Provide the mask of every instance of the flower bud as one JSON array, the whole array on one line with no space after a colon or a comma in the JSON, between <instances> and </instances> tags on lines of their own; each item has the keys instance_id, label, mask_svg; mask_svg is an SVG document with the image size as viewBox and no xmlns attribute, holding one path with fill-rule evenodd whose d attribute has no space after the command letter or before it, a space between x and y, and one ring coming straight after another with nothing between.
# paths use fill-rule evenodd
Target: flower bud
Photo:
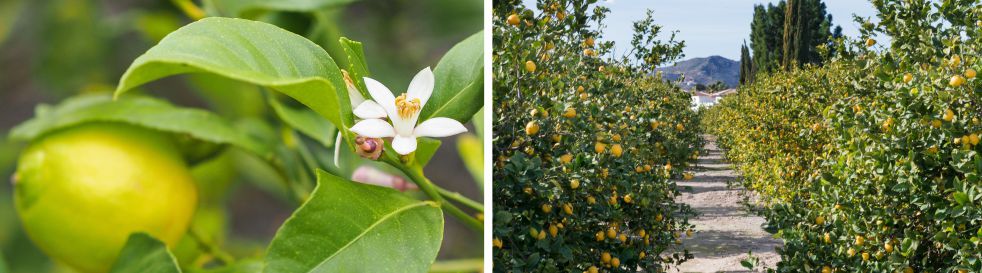
<instances>
[{"instance_id":1,"label":"flower bud","mask_svg":"<svg viewBox=\"0 0 982 273\"><path fill-rule=\"evenodd\" d=\"M355 140L356 147L355 151L361 157L373 160L378 160L384 148L384 141L380 138L373 138L361 136L357 136Z\"/></svg>"},{"instance_id":2,"label":"flower bud","mask_svg":"<svg viewBox=\"0 0 982 273\"><path fill-rule=\"evenodd\" d=\"M401 176L389 174L371 166L361 166L353 172L351 179L357 182L391 188L401 191L414 190L418 190L418 186L408 181Z\"/></svg>"}]
</instances>

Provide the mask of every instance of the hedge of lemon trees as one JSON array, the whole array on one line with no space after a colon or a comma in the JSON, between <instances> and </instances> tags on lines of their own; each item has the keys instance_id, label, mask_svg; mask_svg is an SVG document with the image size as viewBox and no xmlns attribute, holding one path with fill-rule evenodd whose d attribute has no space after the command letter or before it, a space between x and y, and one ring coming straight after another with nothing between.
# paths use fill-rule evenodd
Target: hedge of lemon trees
<instances>
[{"instance_id":1,"label":"hedge of lemon trees","mask_svg":"<svg viewBox=\"0 0 982 273\"><path fill-rule=\"evenodd\" d=\"M601 57L610 51L612 44L598 42L600 33L587 25L599 25L606 11L591 1L540 1L535 11L525 8L516 1L495 2L494 13L494 175L494 272L634 272L639 267L654 271L661 270L668 264L681 262L692 256L682 247L684 237L691 236L690 208L673 200L680 193L671 178L690 177L684 170L701 146L697 117L690 107L690 95L629 63Z\"/></svg>"},{"instance_id":2,"label":"hedge of lemon trees","mask_svg":"<svg viewBox=\"0 0 982 273\"><path fill-rule=\"evenodd\" d=\"M746 186L759 194L764 215L785 242L777 272L982 272L982 184L978 175L982 172L979 139L982 132L982 85L975 73L981 67L982 8L979 1L897 1L874 0L880 23L863 22L859 41L839 43L836 54L822 67L806 67L798 70L759 76L757 82L740 88L737 95L727 98L705 115L704 123L727 150L726 156L740 166ZM879 44L876 37L889 37L889 43Z\"/></svg>"}]
</instances>

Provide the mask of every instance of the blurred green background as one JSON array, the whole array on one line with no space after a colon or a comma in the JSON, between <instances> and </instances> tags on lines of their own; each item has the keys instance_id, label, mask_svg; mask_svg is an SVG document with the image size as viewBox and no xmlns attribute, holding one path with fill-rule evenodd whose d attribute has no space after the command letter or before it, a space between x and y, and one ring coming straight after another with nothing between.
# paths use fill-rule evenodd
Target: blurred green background
<instances>
[{"instance_id":1,"label":"blurred green background","mask_svg":"<svg viewBox=\"0 0 982 273\"><path fill-rule=\"evenodd\" d=\"M0 177L9 182L20 149L26 144L7 140L7 133L12 127L32 117L37 104L55 104L73 95L111 91L129 64L169 32L192 21L177 5L180 1L112 1L58 0L46 1L0 0ZM483 0L363 0L340 6L304 11L268 11L248 12L245 17L272 23L315 41L327 50L343 68L336 45L337 38L343 36L363 43L373 77L400 93L419 69L435 66L440 57L455 44L483 28ZM232 150L196 168L195 174L217 183L202 186L203 195L213 197L203 202L193 225L203 229L229 252L240 257L260 255L277 229L297 205L291 202L268 169L255 159ZM258 88L211 76L194 75L173 77L148 85L143 91L181 106L209 109L243 126L277 124L275 116ZM0 183L0 249L11 272L72 272L65 267L56 265L36 249L20 228L12 202L11 183ZM482 147L476 125L468 124L471 134L442 139L443 145L435 157L439 164L431 164L426 171L429 178L442 187L480 201L483 187L465 167L458 147ZM467 228L455 219L447 216L445 236L439 260L482 257L482 235ZM212 14L230 17L237 16L223 13L231 1L194 2ZM319 162L326 165L331 161L332 149L316 145L316 141L304 138L304 142L314 150ZM360 159L345 153L342 167L330 171L348 176ZM227 92L231 89L257 89L253 92Z\"/></svg>"}]
</instances>

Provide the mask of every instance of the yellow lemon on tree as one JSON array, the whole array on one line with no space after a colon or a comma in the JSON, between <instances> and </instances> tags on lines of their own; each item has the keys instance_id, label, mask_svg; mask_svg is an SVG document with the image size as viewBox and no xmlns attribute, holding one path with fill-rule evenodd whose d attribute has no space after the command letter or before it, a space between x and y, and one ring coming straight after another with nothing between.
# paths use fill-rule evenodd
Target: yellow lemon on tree
<instances>
[{"instance_id":1,"label":"yellow lemon on tree","mask_svg":"<svg viewBox=\"0 0 982 273\"><path fill-rule=\"evenodd\" d=\"M533 61L529 60L530 61L526 61L525 66L526 71L531 72L535 72L536 68L536 64Z\"/></svg>"},{"instance_id":2,"label":"yellow lemon on tree","mask_svg":"<svg viewBox=\"0 0 982 273\"><path fill-rule=\"evenodd\" d=\"M530 136L535 135L538 133L540 128L536 121L531 121L526 124L525 131L525 133Z\"/></svg>"},{"instance_id":3,"label":"yellow lemon on tree","mask_svg":"<svg viewBox=\"0 0 982 273\"><path fill-rule=\"evenodd\" d=\"M903 81L904 83L908 83L912 80L912 76L913 77L911 73L905 73L903 77Z\"/></svg>"},{"instance_id":4,"label":"yellow lemon on tree","mask_svg":"<svg viewBox=\"0 0 982 273\"><path fill-rule=\"evenodd\" d=\"M949 85L953 87L958 87L962 85L965 81L965 79L960 75L955 75L950 78Z\"/></svg>"},{"instance_id":5,"label":"yellow lemon on tree","mask_svg":"<svg viewBox=\"0 0 982 273\"><path fill-rule=\"evenodd\" d=\"M35 141L21 154L14 184L14 198L16 209L27 234L41 250L53 258L82 272L107 272L130 234L136 232L146 232L171 246L175 245L185 232L194 212L197 201L197 191L190 171L181 157L175 143L167 134L130 125L111 123L91 123L54 132Z\"/></svg>"},{"instance_id":6,"label":"yellow lemon on tree","mask_svg":"<svg viewBox=\"0 0 982 273\"><path fill-rule=\"evenodd\" d=\"M615 157L619 157L622 155L623 151L622 146L619 144L613 144L611 148L611 152Z\"/></svg>"},{"instance_id":7,"label":"yellow lemon on tree","mask_svg":"<svg viewBox=\"0 0 982 273\"><path fill-rule=\"evenodd\" d=\"M965 77L969 79L971 79L975 77L976 75L976 71L973 69L967 69L964 73Z\"/></svg>"},{"instance_id":8,"label":"yellow lemon on tree","mask_svg":"<svg viewBox=\"0 0 982 273\"><path fill-rule=\"evenodd\" d=\"M520 22L519 16L518 15L513 13L514 14L509 15L507 19L507 23L513 26L518 26Z\"/></svg>"},{"instance_id":9,"label":"yellow lemon on tree","mask_svg":"<svg viewBox=\"0 0 982 273\"><path fill-rule=\"evenodd\" d=\"M577 179L575 179L570 181L570 188L573 189L577 189L580 185L580 181Z\"/></svg>"}]
</instances>

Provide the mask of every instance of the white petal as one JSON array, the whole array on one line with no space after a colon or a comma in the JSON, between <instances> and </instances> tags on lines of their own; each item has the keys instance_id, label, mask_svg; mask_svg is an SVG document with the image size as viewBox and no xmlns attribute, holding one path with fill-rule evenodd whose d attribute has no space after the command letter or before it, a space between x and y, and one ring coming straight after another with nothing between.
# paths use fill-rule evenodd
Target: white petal
<instances>
[{"instance_id":1,"label":"white petal","mask_svg":"<svg viewBox=\"0 0 982 273\"><path fill-rule=\"evenodd\" d=\"M459 134L467 131L466 127L458 121L453 119L442 117L428 119L417 125L414 131L414 135L420 137L444 137Z\"/></svg>"},{"instance_id":2,"label":"white petal","mask_svg":"<svg viewBox=\"0 0 982 273\"><path fill-rule=\"evenodd\" d=\"M365 99L357 89L352 89L349 85L348 92L349 99L350 101L352 106L357 106L366 101Z\"/></svg>"},{"instance_id":3,"label":"white petal","mask_svg":"<svg viewBox=\"0 0 982 273\"><path fill-rule=\"evenodd\" d=\"M426 67L417 74L412 80L407 90L408 97L413 98L419 98L421 102L421 106L424 106L431 95L434 87L434 75L429 67Z\"/></svg>"},{"instance_id":4,"label":"white petal","mask_svg":"<svg viewBox=\"0 0 982 273\"><path fill-rule=\"evenodd\" d=\"M342 135L339 131L336 137L334 155L333 162L335 167L340 167L339 164L339 158L341 150L340 149L341 145Z\"/></svg>"},{"instance_id":5,"label":"white petal","mask_svg":"<svg viewBox=\"0 0 982 273\"><path fill-rule=\"evenodd\" d=\"M392 146L395 151L401 155L406 155L416 150L417 146L417 142L416 138L412 136L407 136L409 137L403 136L398 135L393 138Z\"/></svg>"},{"instance_id":6,"label":"white petal","mask_svg":"<svg viewBox=\"0 0 982 273\"><path fill-rule=\"evenodd\" d=\"M351 131L356 133L362 136L376 138L391 137L395 135L394 128L387 122L383 120L379 119L368 119L360 121L350 128Z\"/></svg>"},{"instance_id":7,"label":"white petal","mask_svg":"<svg viewBox=\"0 0 982 273\"><path fill-rule=\"evenodd\" d=\"M389 116L398 116L396 109L395 102L395 98L392 92L386 87L381 83L373 79L366 77L364 77L365 84L370 94L375 101L385 109Z\"/></svg>"},{"instance_id":8,"label":"white petal","mask_svg":"<svg viewBox=\"0 0 982 273\"><path fill-rule=\"evenodd\" d=\"M371 100L366 100L360 104L355 108L353 112L356 117L363 119L381 119L387 116L385 109L383 107Z\"/></svg>"}]
</instances>

